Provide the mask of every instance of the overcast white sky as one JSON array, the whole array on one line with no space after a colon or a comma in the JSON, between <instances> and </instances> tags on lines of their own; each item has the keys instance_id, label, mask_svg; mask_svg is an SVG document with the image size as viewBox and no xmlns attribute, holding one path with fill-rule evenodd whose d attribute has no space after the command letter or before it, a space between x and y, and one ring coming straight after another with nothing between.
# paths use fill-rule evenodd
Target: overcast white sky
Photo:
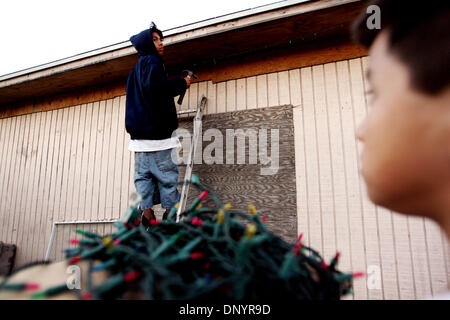
<instances>
[{"instance_id":1,"label":"overcast white sky","mask_svg":"<svg viewBox=\"0 0 450 320\"><path fill-rule=\"evenodd\" d=\"M58 0L2 0L0 6L0 75L6 74L54 61L81 53L128 40L130 36L148 27L153 20L161 30L165 30L222 15L279 1L279 0L161 0L156 1L152 0Z\"/></svg>"}]
</instances>

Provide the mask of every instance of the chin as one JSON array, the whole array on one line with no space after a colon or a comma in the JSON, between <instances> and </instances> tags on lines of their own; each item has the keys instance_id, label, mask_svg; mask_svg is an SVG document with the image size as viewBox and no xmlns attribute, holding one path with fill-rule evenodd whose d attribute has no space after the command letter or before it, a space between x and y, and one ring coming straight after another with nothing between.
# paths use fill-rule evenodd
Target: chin
<instances>
[{"instance_id":1,"label":"chin","mask_svg":"<svg viewBox=\"0 0 450 320\"><path fill-rule=\"evenodd\" d=\"M416 202L415 199L408 194L402 193L395 190L386 188L378 189L368 187L368 195L370 200L376 205L392 211L397 213L414 216L423 216L427 217L432 218L427 212L422 212L420 203Z\"/></svg>"},{"instance_id":2,"label":"chin","mask_svg":"<svg viewBox=\"0 0 450 320\"><path fill-rule=\"evenodd\" d=\"M385 198L382 193L378 192L374 190L368 186L368 191L367 191L369 199L376 205L385 207L388 203L387 203Z\"/></svg>"},{"instance_id":3,"label":"chin","mask_svg":"<svg viewBox=\"0 0 450 320\"><path fill-rule=\"evenodd\" d=\"M393 191L394 190L390 190L389 186L384 186L376 183L372 181L363 175L366 183L368 196L372 203L379 206L392 210L396 210L393 208L396 207L397 197Z\"/></svg>"}]
</instances>

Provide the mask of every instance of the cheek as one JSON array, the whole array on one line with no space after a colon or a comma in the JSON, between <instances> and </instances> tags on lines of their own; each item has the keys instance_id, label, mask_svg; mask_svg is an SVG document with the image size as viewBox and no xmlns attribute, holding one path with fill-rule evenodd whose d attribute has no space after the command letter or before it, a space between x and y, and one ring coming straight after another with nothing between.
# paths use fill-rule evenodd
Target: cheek
<instances>
[{"instance_id":1,"label":"cheek","mask_svg":"<svg viewBox=\"0 0 450 320\"><path fill-rule=\"evenodd\" d=\"M411 151L409 145L404 143L404 133L401 126L398 122L397 115L389 109L375 106L366 122L365 127L364 147L362 155L362 173L367 185L370 196L374 202L378 203L381 198L387 197L402 188L401 184L404 183L410 174L410 169L405 164L407 158L411 156Z\"/></svg>"},{"instance_id":2,"label":"cheek","mask_svg":"<svg viewBox=\"0 0 450 320\"><path fill-rule=\"evenodd\" d=\"M364 142L364 150L362 156L362 173L366 182L370 199L377 204L393 208L394 203L407 200L408 196L422 192L436 177L429 171L425 172L423 168L430 168L433 156L430 147L430 142L423 133L427 131L418 118L411 114L411 109L402 106L400 100L398 105L387 104L374 108L366 122Z\"/></svg>"}]
</instances>

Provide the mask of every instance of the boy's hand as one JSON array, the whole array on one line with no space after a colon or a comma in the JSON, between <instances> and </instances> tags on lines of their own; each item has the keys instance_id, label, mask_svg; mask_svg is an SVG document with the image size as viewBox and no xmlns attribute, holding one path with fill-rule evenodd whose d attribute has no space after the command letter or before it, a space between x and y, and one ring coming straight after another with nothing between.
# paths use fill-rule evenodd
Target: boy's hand
<instances>
[{"instance_id":1,"label":"boy's hand","mask_svg":"<svg viewBox=\"0 0 450 320\"><path fill-rule=\"evenodd\" d=\"M190 87L192 79L190 76L188 76L183 79L186 81L187 87L188 88Z\"/></svg>"}]
</instances>

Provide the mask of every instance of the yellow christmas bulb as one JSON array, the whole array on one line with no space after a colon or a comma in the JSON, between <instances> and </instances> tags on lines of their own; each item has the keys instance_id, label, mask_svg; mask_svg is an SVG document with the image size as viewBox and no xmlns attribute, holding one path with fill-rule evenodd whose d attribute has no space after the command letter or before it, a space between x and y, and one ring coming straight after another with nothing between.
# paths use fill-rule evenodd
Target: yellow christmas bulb
<instances>
[{"instance_id":1,"label":"yellow christmas bulb","mask_svg":"<svg viewBox=\"0 0 450 320\"><path fill-rule=\"evenodd\" d=\"M255 235L257 231L257 227L253 224L249 224L246 229L245 234L246 238L249 239L250 239Z\"/></svg>"},{"instance_id":2,"label":"yellow christmas bulb","mask_svg":"<svg viewBox=\"0 0 450 320\"><path fill-rule=\"evenodd\" d=\"M217 219L217 223L221 224L222 223L224 222L224 217L225 219L224 212L221 208L218 213Z\"/></svg>"},{"instance_id":3,"label":"yellow christmas bulb","mask_svg":"<svg viewBox=\"0 0 450 320\"><path fill-rule=\"evenodd\" d=\"M110 250L114 248L112 247L114 247L112 238L108 236L105 236L103 239L103 244Z\"/></svg>"},{"instance_id":4,"label":"yellow christmas bulb","mask_svg":"<svg viewBox=\"0 0 450 320\"><path fill-rule=\"evenodd\" d=\"M248 206L250 213L253 215L257 214L256 208L255 208L253 204L250 203Z\"/></svg>"}]
</instances>

